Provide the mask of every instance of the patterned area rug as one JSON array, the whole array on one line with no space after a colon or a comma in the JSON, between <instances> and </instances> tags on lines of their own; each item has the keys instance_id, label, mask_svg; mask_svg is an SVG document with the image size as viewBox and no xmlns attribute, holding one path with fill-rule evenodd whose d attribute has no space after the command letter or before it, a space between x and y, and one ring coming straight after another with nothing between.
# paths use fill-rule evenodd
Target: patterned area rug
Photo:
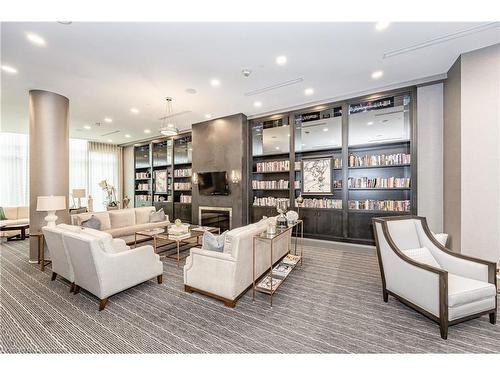
<instances>
[{"instance_id":1,"label":"patterned area rug","mask_svg":"<svg viewBox=\"0 0 500 375\"><path fill-rule=\"evenodd\" d=\"M220 302L196 293L188 294L183 291L182 267L178 267L173 260L164 260L164 283L159 285L153 280L111 297L105 310L99 313L97 298L83 291L76 296L69 293L69 284L60 278L52 283L50 265L43 274L37 265L28 264L28 241L18 242L2 242L1 247L0 314L1 320L0 351L10 353L283 353L485 353L500 352L500 324L494 326L489 323L488 315L450 328L447 342L440 339L439 326L390 297L388 304L383 303L380 277L375 254L370 252L355 252L306 247L303 267L296 268L274 297L273 308L269 306L267 295L259 294L253 303L250 291L239 301L234 309L227 308Z\"/></svg>"}]
</instances>

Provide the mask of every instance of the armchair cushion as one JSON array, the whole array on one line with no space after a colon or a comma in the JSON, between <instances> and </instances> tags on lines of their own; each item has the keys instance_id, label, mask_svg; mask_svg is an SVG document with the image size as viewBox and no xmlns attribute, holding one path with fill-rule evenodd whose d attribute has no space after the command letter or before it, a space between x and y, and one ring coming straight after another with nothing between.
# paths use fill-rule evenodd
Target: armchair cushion
<instances>
[{"instance_id":1,"label":"armchair cushion","mask_svg":"<svg viewBox=\"0 0 500 375\"><path fill-rule=\"evenodd\" d=\"M491 298L496 296L496 292L494 284L468 278L449 273L448 274L448 305L450 308L459 306L486 299Z\"/></svg>"},{"instance_id":2,"label":"armchair cushion","mask_svg":"<svg viewBox=\"0 0 500 375\"><path fill-rule=\"evenodd\" d=\"M100 230L101 226L101 222L94 216L91 216L91 218L81 222L81 226L86 228L90 228L98 230Z\"/></svg>"},{"instance_id":3,"label":"armchair cushion","mask_svg":"<svg viewBox=\"0 0 500 375\"><path fill-rule=\"evenodd\" d=\"M202 248L208 250L223 252L226 234L227 232L222 233L224 234L219 235L215 235L209 231L205 231L202 238Z\"/></svg>"},{"instance_id":4,"label":"armchair cushion","mask_svg":"<svg viewBox=\"0 0 500 375\"><path fill-rule=\"evenodd\" d=\"M428 265L436 268L441 269L441 267L434 257L432 255L430 251L426 247L422 247L422 248L402 250L402 253L409 257L410 258L420 263Z\"/></svg>"}]
</instances>

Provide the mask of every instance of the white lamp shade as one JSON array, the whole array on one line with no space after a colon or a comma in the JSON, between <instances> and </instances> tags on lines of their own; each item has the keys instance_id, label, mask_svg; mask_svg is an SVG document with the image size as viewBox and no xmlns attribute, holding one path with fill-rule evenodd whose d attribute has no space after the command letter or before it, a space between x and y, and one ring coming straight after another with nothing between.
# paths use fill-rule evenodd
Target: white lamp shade
<instances>
[{"instance_id":1,"label":"white lamp shade","mask_svg":"<svg viewBox=\"0 0 500 375\"><path fill-rule=\"evenodd\" d=\"M72 196L75 198L84 198L86 195L86 190L84 189L73 189L72 192Z\"/></svg>"},{"instance_id":2,"label":"white lamp shade","mask_svg":"<svg viewBox=\"0 0 500 375\"><path fill-rule=\"evenodd\" d=\"M37 197L37 211L53 211L62 210L66 209L66 197L64 196L41 196Z\"/></svg>"}]
</instances>

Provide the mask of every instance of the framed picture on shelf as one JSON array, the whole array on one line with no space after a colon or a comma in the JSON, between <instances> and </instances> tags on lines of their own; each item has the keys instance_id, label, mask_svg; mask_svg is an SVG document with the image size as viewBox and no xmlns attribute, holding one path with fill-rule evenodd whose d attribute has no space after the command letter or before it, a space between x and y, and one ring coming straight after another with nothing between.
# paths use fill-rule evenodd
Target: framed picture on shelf
<instances>
[{"instance_id":1,"label":"framed picture on shelf","mask_svg":"<svg viewBox=\"0 0 500 375\"><path fill-rule=\"evenodd\" d=\"M302 195L329 195L333 194L332 181L332 160L329 156L328 158L320 158L302 159Z\"/></svg>"},{"instance_id":2,"label":"framed picture on shelf","mask_svg":"<svg viewBox=\"0 0 500 375\"><path fill-rule=\"evenodd\" d=\"M155 191L158 193L167 193L167 171L165 170L155 171Z\"/></svg>"}]
</instances>

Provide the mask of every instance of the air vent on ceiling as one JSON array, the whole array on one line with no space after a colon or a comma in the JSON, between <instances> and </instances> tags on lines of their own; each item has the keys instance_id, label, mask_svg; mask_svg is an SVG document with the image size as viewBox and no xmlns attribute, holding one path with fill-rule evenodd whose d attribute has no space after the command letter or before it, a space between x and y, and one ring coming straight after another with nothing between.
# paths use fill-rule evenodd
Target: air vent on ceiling
<instances>
[{"instance_id":1,"label":"air vent on ceiling","mask_svg":"<svg viewBox=\"0 0 500 375\"><path fill-rule=\"evenodd\" d=\"M298 78L296 79L295 79L278 83L265 87L247 92L243 95L247 96L251 96L274 90L280 88L284 87L303 82L304 78Z\"/></svg>"},{"instance_id":2,"label":"air vent on ceiling","mask_svg":"<svg viewBox=\"0 0 500 375\"><path fill-rule=\"evenodd\" d=\"M114 130L116 131L109 132L101 135L101 137L103 137L115 134L121 132L118 130Z\"/></svg>"}]
</instances>

